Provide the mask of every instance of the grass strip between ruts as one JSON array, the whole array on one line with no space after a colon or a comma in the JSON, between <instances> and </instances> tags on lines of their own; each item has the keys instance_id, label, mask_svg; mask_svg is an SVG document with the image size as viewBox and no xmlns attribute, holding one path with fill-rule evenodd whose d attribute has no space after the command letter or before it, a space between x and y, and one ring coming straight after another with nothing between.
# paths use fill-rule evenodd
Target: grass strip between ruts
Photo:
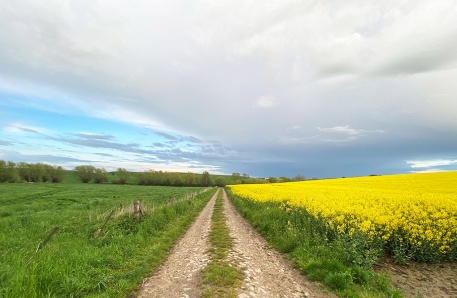
<instances>
[{"instance_id":1,"label":"grass strip between ruts","mask_svg":"<svg viewBox=\"0 0 457 298\"><path fill-rule=\"evenodd\" d=\"M236 297L236 289L242 279L243 275L241 271L239 271L235 265L230 263L227 259L228 253L232 247L232 239L229 234L225 216L223 212L223 191L219 190L212 217L212 221L211 230L209 234L209 238L211 245L210 251L211 260L207 267L202 270L202 297Z\"/></svg>"}]
</instances>

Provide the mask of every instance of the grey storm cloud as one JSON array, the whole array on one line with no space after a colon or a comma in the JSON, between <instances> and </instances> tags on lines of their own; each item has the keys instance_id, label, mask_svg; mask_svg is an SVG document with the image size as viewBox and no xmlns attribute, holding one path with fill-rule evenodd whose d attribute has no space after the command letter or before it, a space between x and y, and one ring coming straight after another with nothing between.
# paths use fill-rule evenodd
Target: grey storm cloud
<instances>
[{"instance_id":1,"label":"grey storm cloud","mask_svg":"<svg viewBox=\"0 0 457 298\"><path fill-rule=\"evenodd\" d=\"M110 135L96 135L84 133L76 133L69 137L57 137L47 136L47 138L58 143L65 143L80 147L84 147L100 149L110 149L119 152L131 153L144 156L138 160L140 160L157 163L162 162L183 162L196 161L204 164L212 162L220 163L233 154L230 148L224 147L217 142L205 143L192 137L179 136L175 137L177 139L197 141L198 146L189 148L193 150L182 150L179 144L163 146L159 142L159 146L148 146L144 148L140 144L134 143L125 143L116 141L114 137ZM106 157L118 157L116 153L110 154L97 152L95 154Z\"/></svg>"},{"instance_id":2,"label":"grey storm cloud","mask_svg":"<svg viewBox=\"0 0 457 298\"><path fill-rule=\"evenodd\" d=\"M84 139L104 140L109 140L114 139L114 136L110 135L102 135L86 133L75 133L74 136Z\"/></svg>"},{"instance_id":3,"label":"grey storm cloud","mask_svg":"<svg viewBox=\"0 0 457 298\"><path fill-rule=\"evenodd\" d=\"M71 162L86 163L91 162L91 160L85 159L81 159L67 156L59 155L54 155L50 154L46 155L40 154L23 154L17 151L13 150L4 150L0 149L0 155L7 155L9 158L9 160L25 162L43 162L53 164L59 164Z\"/></svg>"},{"instance_id":4,"label":"grey storm cloud","mask_svg":"<svg viewBox=\"0 0 457 298\"><path fill-rule=\"evenodd\" d=\"M12 143L7 141L1 140L0 141L0 145L3 146L11 146L12 144Z\"/></svg>"}]
</instances>

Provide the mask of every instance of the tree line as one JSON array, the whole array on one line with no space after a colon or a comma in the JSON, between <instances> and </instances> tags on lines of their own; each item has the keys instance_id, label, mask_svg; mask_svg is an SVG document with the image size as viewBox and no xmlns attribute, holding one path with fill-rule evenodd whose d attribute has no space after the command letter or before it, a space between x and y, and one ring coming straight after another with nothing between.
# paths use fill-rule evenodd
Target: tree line
<instances>
[{"instance_id":1,"label":"tree line","mask_svg":"<svg viewBox=\"0 0 457 298\"><path fill-rule=\"evenodd\" d=\"M65 170L60 166L52 166L47 164L39 163L29 163L23 162L15 163L11 161L6 161L0 160L0 182L4 182L11 183L23 181L30 182L48 182L57 183L62 182L65 176Z\"/></svg>"},{"instance_id":2,"label":"tree line","mask_svg":"<svg viewBox=\"0 0 457 298\"><path fill-rule=\"evenodd\" d=\"M222 177L218 177L213 180L209 172L205 171L201 175L197 175L191 172L186 173L168 172L150 170L142 173L138 173L138 184L143 185L160 185L183 186L217 186L222 187L226 186L226 180Z\"/></svg>"},{"instance_id":3,"label":"tree line","mask_svg":"<svg viewBox=\"0 0 457 298\"><path fill-rule=\"evenodd\" d=\"M161 186L215 186L224 187L227 183L226 179L221 176L214 178L206 171L199 175L190 172L186 173L182 173L150 170L144 172L134 173L129 172L124 168L119 168L114 172L109 173L103 168L99 168L89 165L81 165L74 168L74 174L81 182L86 183L92 182L99 184L107 183L122 184L156 185ZM58 183L63 181L67 172L60 166L53 166L41 163L33 163L5 161L0 160L0 182L7 182L11 183L24 181L27 182L47 182ZM305 176L299 175L292 178L282 177L254 178L245 173L241 174L236 172L229 176L229 184L250 184L269 183L299 181L306 180ZM111 179L108 178L111 174Z\"/></svg>"},{"instance_id":4,"label":"tree line","mask_svg":"<svg viewBox=\"0 0 457 298\"><path fill-rule=\"evenodd\" d=\"M97 168L93 166L89 165L81 165L76 167L75 167L74 171L76 176L80 179L82 183L88 183L92 181L98 184L108 183L109 181L108 176L108 172L103 168ZM113 180L112 183L117 184L127 184L129 179L130 173L126 169L122 168L118 168L116 172L116 179ZM114 172L110 174L114 174Z\"/></svg>"},{"instance_id":5,"label":"tree line","mask_svg":"<svg viewBox=\"0 0 457 298\"><path fill-rule=\"evenodd\" d=\"M226 184L225 179L221 177L217 177L214 181L208 171L203 172L203 174L198 176L192 172L184 173L158 171L152 170L147 170L149 171L136 173L137 183L141 185L168 186L217 186L224 187ZM108 183L108 173L103 169L99 169L89 165L82 165L75 168L75 173L83 183L88 183L93 180L94 183ZM127 184L132 174L123 168L118 168L117 171L110 173L115 177L112 182L115 184Z\"/></svg>"},{"instance_id":6,"label":"tree line","mask_svg":"<svg viewBox=\"0 0 457 298\"><path fill-rule=\"evenodd\" d=\"M254 178L245 173L241 174L237 172L233 172L231 176L232 184L254 184L273 183L294 182L298 181L302 181L306 180L306 177L302 175L297 175L291 178L286 177L282 176L278 178L274 177L262 178Z\"/></svg>"},{"instance_id":7,"label":"tree line","mask_svg":"<svg viewBox=\"0 0 457 298\"><path fill-rule=\"evenodd\" d=\"M114 172L109 173L103 168L99 168L89 165L81 165L74 168L74 175L83 183L87 183L91 182L99 184L109 183L118 184L131 184L136 183L140 185L182 186L218 186L223 187L227 184L223 177L217 177L214 181L210 174L206 171L199 175L190 172L186 173L167 172L151 170L141 173L133 173L129 172L124 168L119 168ZM16 162L0 160L0 183L31 182L46 182L59 183L63 181L67 172L60 166L53 166L41 163L36 163ZM113 176L109 180L109 175Z\"/></svg>"}]
</instances>

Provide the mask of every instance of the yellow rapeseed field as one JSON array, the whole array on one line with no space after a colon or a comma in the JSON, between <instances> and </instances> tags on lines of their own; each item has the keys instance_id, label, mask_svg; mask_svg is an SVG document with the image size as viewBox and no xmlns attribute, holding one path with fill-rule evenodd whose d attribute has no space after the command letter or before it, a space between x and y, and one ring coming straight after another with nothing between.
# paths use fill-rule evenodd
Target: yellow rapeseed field
<instances>
[{"instance_id":1,"label":"yellow rapeseed field","mask_svg":"<svg viewBox=\"0 0 457 298\"><path fill-rule=\"evenodd\" d=\"M370 238L382 239L384 243L394 243L407 245L417 252L438 254L445 255L451 252L455 253L457 242L457 172L442 172L438 173L429 173L346 178L297 182L268 184L234 185L230 187L233 193L238 196L258 201L276 201L283 202L288 206L305 208L307 212L316 218L325 221L326 225L339 233L351 236L356 231L362 232Z\"/></svg>"}]
</instances>

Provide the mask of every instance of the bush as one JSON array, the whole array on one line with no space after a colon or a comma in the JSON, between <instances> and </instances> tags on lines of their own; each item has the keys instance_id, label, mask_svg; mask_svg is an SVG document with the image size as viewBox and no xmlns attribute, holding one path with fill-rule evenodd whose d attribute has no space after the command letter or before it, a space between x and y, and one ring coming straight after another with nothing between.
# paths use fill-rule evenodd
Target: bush
<instances>
[{"instance_id":1,"label":"bush","mask_svg":"<svg viewBox=\"0 0 457 298\"><path fill-rule=\"evenodd\" d=\"M0 160L0 182L6 182L11 183L16 182L19 180L19 176L17 168L15 163L10 161L6 162L2 160Z\"/></svg>"},{"instance_id":2,"label":"bush","mask_svg":"<svg viewBox=\"0 0 457 298\"><path fill-rule=\"evenodd\" d=\"M215 180L215 185L219 187L225 187L227 183L226 184L226 180L222 177L217 177Z\"/></svg>"},{"instance_id":3,"label":"bush","mask_svg":"<svg viewBox=\"0 0 457 298\"><path fill-rule=\"evenodd\" d=\"M124 168L118 168L117 171L117 180L113 181L113 183L118 184L127 184L127 183L129 176L129 172Z\"/></svg>"},{"instance_id":4,"label":"bush","mask_svg":"<svg viewBox=\"0 0 457 298\"><path fill-rule=\"evenodd\" d=\"M104 168L100 169L99 170L98 168L94 170L94 182L98 184L105 183L109 182L108 181L108 176L106 171Z\"/></svg>"},{"instance_id":5,"label":"bush","mask_svg":"<svg viewBox=\"0 0 457 298\"><path fill-rule=\"evenodd\" d=\"M87 183L91 181L92 180L94 175L95 169L93 166L87 165L83 165L75 167L75 172L78 177L83 183Z\"/></svg>"},{"instance_id":6,"label":"bush","mask_svg":"<svg viewBox=\"0 0 457 298\"><path fill-rule=\"evenodd\" d=\"M65 170L60 166L55 166L50 169L51 175L51 181L54 183L58 183L62 182L65 176Z\"/></svg>"}]
</instances>

